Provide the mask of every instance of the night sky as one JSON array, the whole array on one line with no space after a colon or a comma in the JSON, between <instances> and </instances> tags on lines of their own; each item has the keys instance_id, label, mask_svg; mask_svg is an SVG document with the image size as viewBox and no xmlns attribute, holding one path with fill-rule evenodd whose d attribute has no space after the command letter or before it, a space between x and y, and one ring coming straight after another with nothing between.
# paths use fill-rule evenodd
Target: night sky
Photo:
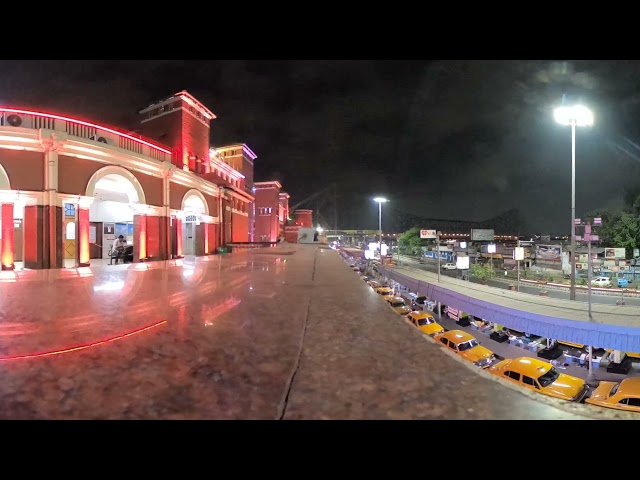
<instances>
[{"instance_id":1,"label":"night sky","mask_svg":"<svg viewBox=\"0 0 640 480\"><path fill-rule=\"evenodd\" d=\"M562 101L580 101L594 110L595 126L578 129L576 145L577 217L599 208L620 208L625 188L637 188L640 178L640 61L486 61L378 60L230 61L17 61L0 61L0 105L52 111L123 128L136 128L137 111L180 90L187 90L218 116L212 123L211 144L246 143L258 156L255 163L255 181L279 180L291 195L291 206L318 194L299 207L318 210L317 220L333 228L335 203L338 207L338 227L377 229L377 206L370 198L382 194L392 201L383 207L384 230L407 228L407 216L481 221L517 207L531 233L568 233L570 220L571 128L554 123L552 108Z\"/></svg>"}]
</instances>

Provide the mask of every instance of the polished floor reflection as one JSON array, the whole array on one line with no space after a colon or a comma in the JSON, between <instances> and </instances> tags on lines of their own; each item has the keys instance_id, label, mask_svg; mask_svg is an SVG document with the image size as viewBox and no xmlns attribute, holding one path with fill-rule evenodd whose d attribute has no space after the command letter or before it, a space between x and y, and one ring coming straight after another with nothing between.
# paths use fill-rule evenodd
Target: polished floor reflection
<instances>
[{"instance_id":1,"label":"polished floor reflection","mask_svg":"<svg viewBox=\"0 0 640 480\"><path fill-rule=\"evenodd\" d=\"M266 419L465 418L580 418L581 412L571 413L530 399L483 378L452 361L397 318L344 263L334 251L310 245L285 246L204 258L100 268L0 272L0 419ZM455 393L460 381L467 394Z\"/></svg>"}]
</instances>

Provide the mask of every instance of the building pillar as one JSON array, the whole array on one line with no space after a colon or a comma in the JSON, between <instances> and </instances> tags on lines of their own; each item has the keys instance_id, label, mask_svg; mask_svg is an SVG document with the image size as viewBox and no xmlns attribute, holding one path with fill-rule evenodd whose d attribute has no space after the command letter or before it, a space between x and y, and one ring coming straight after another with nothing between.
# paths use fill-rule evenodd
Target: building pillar
<instances>
[{"instance_id":1,"label":"building pillar","mask_svg":"<svg viewBox=\"0 0 640 480\"><path fill-rule=\"evenodd\" d=\"M48 244L44 242L43 233L44 222L43 217L44 207L37 205L25 205L24 210L23 229L24 235L23 250L24 268L29 269L43 269L45 263L44 258L48 253Z\"/></svg>"},{"instance_id":2,"label":"building pillar","mask_svg":"<svg viewBox=\"0 0 640 480\"><path fill-rule=\"evenodd\" d=\"M76 236L76 258L77 266L82 267L90 266L90 234L89 209L81 207L78 205L76 209L77 211Z\"/></svg>"},{"instance_id":3,"label":"building pillar","mask_svg":"<svg viewBox=\"0 0 640 480\"><path fill-rule=\"evenodd\" d=\"M147 258L147 219L145 215L134 215L133 223L134 223L134 262L145 261Z\"/></svg>"},{"instance_id":4,"label":"building pillar","mask_svg":"<svg viewBox=\"0 0 640 480\"><path fill-rule=\"evenodd\" d=\"M183 244L182 227L182 219L177 216L173 219L175 225L176 245L176 251L175 253L177 258L183 258L183 247L182 242Z\"/></svg>"},{"instance_id":5,"label":"building pillar","mask_svg":"<svg viewBox=\"0 0 640 480\"><path fill-rule=\"evenodd\" d=\"M172 226L170 206L170 189L171 179L176 168L175 166L169 162L163 162L163 216L160 220L161 237L160 242L160 258L164 260L172 258L173 251L172 244ZM178 230L179 235L176 236L176 241L181 234L181 230ZM180 239L180 252L181 250L181 237Z\"/></svg>"},{"instance_id":6,"label":"building pillar","mask_svg":"<svg viewBox=\"0 0 640 480\"><path fill-rule=\"evenodd\" d=\"M63 268L63 234L62 209L58 202L58 151L67 139L67 132L59 132L47 129L39 129L38 133L40 142L44 150L44 191L42 223L42 237L44 244L42 255L43 259L42 268Z\"/></svg>"},{"instance_id":7,"label":"building pillar","mask_svg":"<svg viewBox=\"0 0 640 480\"><path fill-rule=\"evenodd\" d=\"M1 270L15 270L14 257L14 223L13 214L14 207L13 203L3 203L1 206L2 219L1 226L2 230L1 249L0 260L1 258Z\"/></svg>"}]
</instances>

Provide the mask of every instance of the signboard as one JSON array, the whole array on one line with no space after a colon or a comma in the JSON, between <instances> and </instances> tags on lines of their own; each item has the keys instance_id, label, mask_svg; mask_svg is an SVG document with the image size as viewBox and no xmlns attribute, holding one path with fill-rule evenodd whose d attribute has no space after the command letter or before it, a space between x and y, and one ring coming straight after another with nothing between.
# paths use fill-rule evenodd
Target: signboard
<instances>
[{"instance_id":1,"label":"signboard","mask_svg":"<svg viewBox=\"0 0 640 480\"><path fill-rule=\"evenodd\" d=\"M487 253L496 253L496 245L494 244L491 244L487 245Z\"/></svg>"},{"instance_id":2,"label":"signboard","mask_svg":"<svg viewBox=\"0 0 640 480\"><path fill-rule=\"evenodd\" d=\"M420 238L423 239L435 239L436 237L436 230L432 230L422 229L424 230L420 230Z\"/></svg>"},{"instance_id":3,"label":"signboard","mask_svg":"<svg viewBox=\"0 0 640 480\"><path fill-rule=\"evenodd\" d=\"M386 256L388 252L388 247L387 245L383 243L381 246L380 251L381 256Z\"/></svg>"},{"instance_id":4,"label":"signboard","mask_svg":"<svg viewBox=\"0 0 640 480\"><path fill-rule=\"evenodd\" d=\"M558 245L536 245L536 262L548 264L561 263L562 247Z\"/></svg>"},{"instance_id":5,"label":"signboard","mask_svg":"<svg viewBox=\"0 0 640 480\"><path fill-rule=\"evenodd\" d=\"M469 269L469 257L467 256L458 256L456 259L456 265L457 269L466 270L464 269Z\"/></svg>"},{"instance_id":6,"label":"signboard","mask_svg":"<svg viewBox=\"0 0 640 480\"><path fill-rule=\"evenodd\" d=\"M364 251L365 259L374 259L375 257L374 251L372 250L366 250Z\"/></svg>"},{"instance_id":7,"label":"signboard","mask_svg":"<svg viewBox=\"0 0 640 480\"><path fill-rule=\"evenodd\" d=\"M467 248L467 242L459 242L459 244L460 248L465 249Z\"/></svg>"},{"instance_id":8,"label":"signboard","mask_svg":"<svg viewBox=\"0 0 640 480\"><path fill-rule=\"evenodd\" d=\"M95 244L97 240L97 229L95 225L90 225L89 234L89 242Z\"/></svg>"},{"instance_id":9,"label":"signboard","mask_svg":"<svg viewBox=\"0 0 640 480\"><path fill-rule=\"evenodd\" d=\"M634 248L633 250L633 254L634 258L639 257L640 255L640 249L638 248Z\"/></svg>"},{"instance_id":10,"label":"signboard","mask_svg":"<svg viewBox=\"0 0 640 480\"><path fill-rule=\"evenodd\" d=\"M626 257L626 249L624 248L605 248L605 259L625 259Z\"/></svg>"},{"instance_id":11,"label":"signboard","mask_svg":"<svg viewBox=\"0 0 640 480\"><path fill-rule=\"evenodd\" d=\"M494 241L495 237L494 233L494 229L471 229L471 241L490 241L490 242Z\"/></svg>"},{"instance_id":12,"label":"signboard","mask_svg":"<svg viewBox=\"0 0 640 480\"><path fill-rule=\"evenodd\" d=\"M459 319L459 315L460 311L458 309L448 306L447 309L447 315L452 319L456 321L460 320Z\"/></svg>"},{"instance_id":13,"label":"signboard","mask_svg":"<svg viewBox=\"0 0 640 480\"><path fill-rule=\"evenodd\" d=\"M513 255L514 255L513 259L517 261L520 260L524 260L524 247L515 247L514 250Z\"/></svg>"},{"instance_id":14,"label":"signboard","mask_svg":"<svg viewBox=\"0 0 640 480\"><path fill-rule=\"evenodd\" d=\"M368 244L369 250L376 251L378 250L378 243L376 242L372 242Z\"/></svg>"}]
</instances>

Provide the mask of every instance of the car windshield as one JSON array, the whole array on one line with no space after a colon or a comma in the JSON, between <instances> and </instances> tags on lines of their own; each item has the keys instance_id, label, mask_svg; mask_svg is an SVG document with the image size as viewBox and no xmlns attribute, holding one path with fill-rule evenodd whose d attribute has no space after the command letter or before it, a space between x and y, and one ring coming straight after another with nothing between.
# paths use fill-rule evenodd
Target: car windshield
<instances>
[{"instance_id":1,"label":"car windshield","mask_svg":"<svg viewBox=\"0 0 640 480\"><path fill-rule=\"evenodd\" d=\"M402 307L407 305L402 301L397 301L395 302L391 302L391 305L394 307Z\"/></svg>"},{"instance_id":2,"label":"car windshield","mask_svg":"<svg viewBox=\"0 0 640 480\"><path fill-rule=\"evenodd\" d=\"M471 340L461 343L457 346L459 351L464 351L475 347L479 345L478 341L475 339L471 339Z\"/></svg>"},{"instance_id":3,"label":"car windshield","mask_svg":"<svg viewBox=\"0 0 640 480\"><path fill-rule=\"evenodd\" d=\"M393 293L390 291L388 291L384 290L386 291L381 291L380 294L383 295L390 295Z\"/></svg>"},{"instance_id":4,"label":"car windshield","mask_svg":"<svg viewBox=\"0 0 640 480\"><path fill-rule=\"evenodd\" d=\"M432 318L428 317L426 318L422 318L418 320L418 324L419 326L428 325L434 323L434 321Z\"/></svg>"},{"instance_id":5,"label":"car windshield","mask_svg":"<svg viewBox=\"0 0 640 480\"><path fill-rule=\"evenodd\" d=\"M612 396L616 394L618 390L620 384L619 383L615 385L614 385L611 390L609 394L609 396Z\"/></svg>"},{"instance_id":6,"label":"car windshield","mask_svg":"<svg viewBox=\"0 0 640 480\"><path fill-rule=\"evenodd\" d=\"M548 372L538 378L538 381L542 387L546 387L554 382L558 379L560 374L552 367Z\"/></svg>"}]
</instances>

